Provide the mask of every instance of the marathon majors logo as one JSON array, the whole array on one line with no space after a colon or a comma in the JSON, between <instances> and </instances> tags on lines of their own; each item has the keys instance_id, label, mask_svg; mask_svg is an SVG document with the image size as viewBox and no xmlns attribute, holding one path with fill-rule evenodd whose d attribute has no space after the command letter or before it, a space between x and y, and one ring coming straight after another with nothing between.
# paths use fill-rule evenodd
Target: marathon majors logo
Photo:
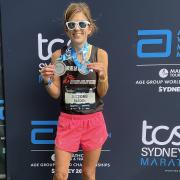
<instances>
[{"instance_id":1,"label":"marathon majors logo","mask_svg":"<svg viewBox=\"0 0 180 180\"><path fill-rule=\"evenodd\" d=\"M145 119L142 123L142 142L143 146L141 150L139 161L140 166L145 167L154 167L175 168L173 169L178 168L180 167L180 147L179 149L180 143L180 125L174 126L175 127L170 127L166 125L162 125L154 126L151 124L146 120Z\"/></svg>"}]
</instances>

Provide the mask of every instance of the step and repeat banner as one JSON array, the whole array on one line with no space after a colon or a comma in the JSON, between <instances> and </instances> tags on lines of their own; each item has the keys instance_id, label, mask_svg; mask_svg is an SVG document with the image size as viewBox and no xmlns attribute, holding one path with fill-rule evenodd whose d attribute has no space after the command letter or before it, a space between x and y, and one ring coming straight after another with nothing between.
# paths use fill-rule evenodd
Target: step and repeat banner
<instances>
[{"instance_id":1,"label":"step and repeat banner","mask_svg":"<svg viewBox=\"0 0 180 180\"><path fill-rule=\"evenodd\" d=\"M179 10L180 0L153 0L149 1L139 0L103 1L87 0L87 4L91 7L93 17L96 21L99 30L89 41L89 42L108 51L109 57L109 90L107 95L104 99L105 103L104 114L109 136L103 147L100 159L97 165L97 179L102 180L116 179L131 180L151 179L160 180L179 179L180 175L180 116L179 112L180 74L180 15ZM25 0L14 1L13 0L1 1L2 9L2 33L5 95L7 155L7 180L47 180L52 179L55 170L54 142L58 115L61 107L59 101L52 99L47 93L44 87L39 82L39 75L38 70L50 62L51 53L69 42L63 30L63 12L71 1ZM81 180L83 153L81 149L74 154L69 169L69 180Z\"/></svg>"}]
</instances>

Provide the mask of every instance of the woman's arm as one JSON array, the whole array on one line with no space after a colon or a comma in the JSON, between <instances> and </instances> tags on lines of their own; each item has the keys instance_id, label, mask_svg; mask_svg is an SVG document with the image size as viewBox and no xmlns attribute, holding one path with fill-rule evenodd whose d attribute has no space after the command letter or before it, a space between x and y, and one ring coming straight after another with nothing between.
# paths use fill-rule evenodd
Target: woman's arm
<instances>
[{"instance_id":1,"label":"woman's arm","mask_svg":"<svg viewBox=\"0 0 180 180\"><path fill-rule=\"evenodd\" d=\"M102 71L99 72L99 76L98 80L97 91L100 97L102 97L106 95L109 85L108 80L108 55L106 51L102 49L100 49L99 48L98 53L97 59L99 63L102 63Z\"/></svg>"},{"instance_id":2,"label":"woman's arm","mask_svg":"<svg viewBox=\"0 0 180 180\"><path fill-rule=\"evenodd\" d=\"M56 60L61 54L61 50L59 50L55 51L52 55L51 60L51 64L45 67L41 70L41 74L44 80L44 82L46 89L50 96L54 98L55 99L59 98L61 89L60 76L59 76L55 74L54 73L54 64Z\"/></svg>"},{"instance_id":3,"label":"woman's arm","mask_svg":"<svg viewBox=\"0 0 180 180\"><path fill-rule=\"evenodd\" d=\"M106 95L109 85L108 80L108 55L106 51L102 49L98 49L97 59L97 63L92 63L88 65L88 67L93 69L98 72L98 78L97 91L99 96L102 97Z\"/></svg>"}]
</instances>

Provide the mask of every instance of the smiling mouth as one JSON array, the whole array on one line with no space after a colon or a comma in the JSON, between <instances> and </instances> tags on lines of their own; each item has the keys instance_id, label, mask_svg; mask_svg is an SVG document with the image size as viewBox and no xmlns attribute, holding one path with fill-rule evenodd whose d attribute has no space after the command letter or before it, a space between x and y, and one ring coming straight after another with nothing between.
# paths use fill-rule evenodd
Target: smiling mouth
<instances>
[{"instance_id":1,"label":"smiling mouth","mask_svg":"<svg viewBox=\"0 0 180 180\"><path fill-rule=\"evenodd\" d=\"M74 33L71 35L75 36L79 36L84 34L82 33Z\"/></svg>"},{"instance_id":2,"label":"smiling mouth","mask_svg":"<svg viewBox=\"0 0 180 180\"><path fill-rule=\"evenodd\" d=\"M75 32L71 34L74 36L79 36L84 34L81 32Z\"/></svg>"}]
</instances>

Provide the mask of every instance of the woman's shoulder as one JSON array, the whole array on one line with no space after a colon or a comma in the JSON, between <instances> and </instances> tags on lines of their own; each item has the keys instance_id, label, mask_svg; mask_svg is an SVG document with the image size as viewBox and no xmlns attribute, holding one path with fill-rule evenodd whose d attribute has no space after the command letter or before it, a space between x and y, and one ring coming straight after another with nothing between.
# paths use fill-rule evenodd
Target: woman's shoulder
<instances>
[{"instance_id":1,"label":"woman's shoulder","mask_svg":"<svg viewBox=\"0 0 180 180\"><path fill-rule=\"evenodd\" d=\"M96 47L98 54L103 55L107 55L108 54L106 50L102 48L92 44L92 47L93 45L95 49Z\"/></svg>"},{"instance_id":2,"label":"woman's shoulder","mask_svg":"<svg viewBox=\"0 0 180 180\"><path fill-rule=\"evenodd\" d=\"M106 59L108 58L108 54L106 50L100 47L97 47L97 54L98 60L103 59L101 60Z\"/></svg>"},{"instance_id":3,"label":"woman's shoulder","mask_svg":"<svg viewBox=\"0 0 180 180\"><path fill-rule=\"evenodd\" d=\"M107 51L105 49L99 48L98 49L98 53L101 55L108 55Z\"/></svg>"}]
</instances>

